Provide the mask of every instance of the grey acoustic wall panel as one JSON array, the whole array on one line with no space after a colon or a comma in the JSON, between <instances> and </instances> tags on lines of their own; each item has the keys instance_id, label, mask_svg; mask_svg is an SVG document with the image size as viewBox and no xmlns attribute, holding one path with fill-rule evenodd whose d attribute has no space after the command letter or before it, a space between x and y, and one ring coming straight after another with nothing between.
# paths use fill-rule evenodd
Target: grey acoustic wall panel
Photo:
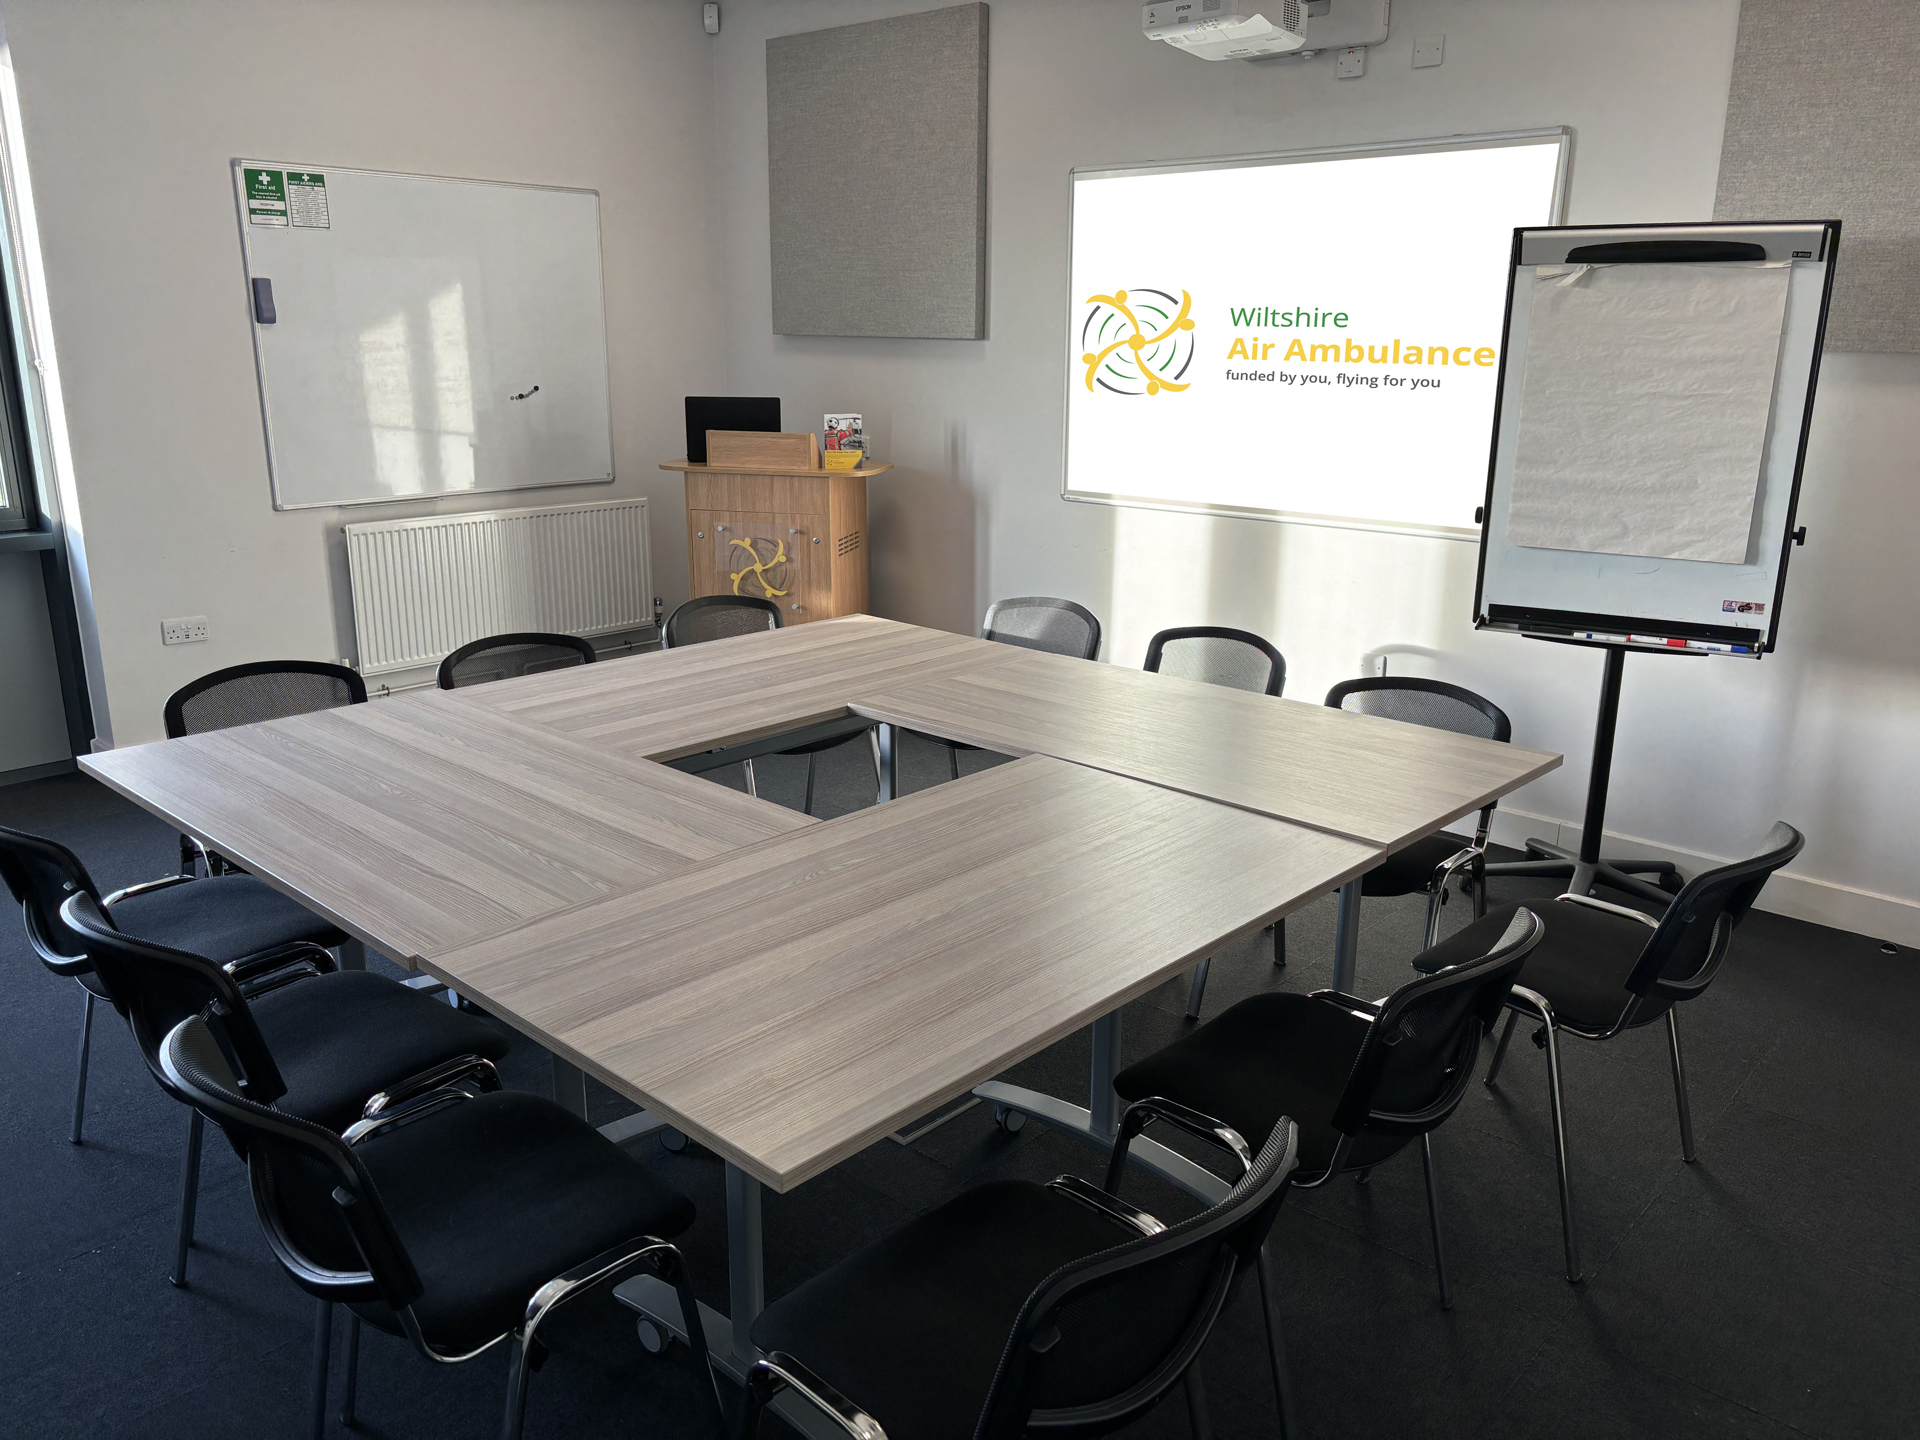
<instances>
[{"instance_id":1,"label":"grey acoustic wall panel","mask_svg":"<svg viewBox=\"0 0 1920 1440\"><path fill-rule=\"evenodd\" d=\"M1842 219L1844 226L1825 347L1835 351L1920 352L1920 103L1916 102L1916 75L1920 75L1920 8L1910 0L1743 0L1715 211L1722 220Z\"/></svg>"},{"instance_id":2,"label":"grey acoustic wall panel","mask_svg":"<svg viewBox=\"0 0 1920 1440\"><path fill-rule=\"evenodd\" d=\"M958 339L986 337L987 5L964 5L768 40L767 44L773 331L778 334Z\"/></svg>"}]
</instances>

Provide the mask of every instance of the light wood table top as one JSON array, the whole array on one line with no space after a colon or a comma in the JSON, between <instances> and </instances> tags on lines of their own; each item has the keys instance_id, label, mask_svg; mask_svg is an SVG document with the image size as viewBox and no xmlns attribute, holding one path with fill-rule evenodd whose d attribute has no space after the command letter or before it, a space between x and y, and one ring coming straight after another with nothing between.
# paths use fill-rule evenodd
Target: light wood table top
<instances>
[{"instance_id":1,"label":"light wood table top","mask_svg":"<svg viewBox=\"0 0 1920 1440\"><path fill-rule=\"evenodd\" d=\"M424 966L633 1101L653 1110L762 1182L786 1191L924 1112L1142 993L1222 946L1377 863L1379 849L1080 766L1037 756L750 846L647 887L530 921L463 947L424 956Z\"/></svg>"},{"instance_id":2,"label":"light wood table top","mask_svg":"<svg viewBox=\"0 0 1920 1440\"><path fill-rule=\"evenodd\" d=\"M814 823L811 818L646 761L630 760L462 702L461 693L434 691L85 756L84 771L296 898L358 938L401 963L584 900L637 888L693 864Z\"/></svg>"},{"instance_id":3,"label":"light wood table top","mask_svg":"<svg viewBox=\"0 0 1920 1440\"><path fill-rule=\"evenodd\" d=\"M982 640L858 614L452 691L460 699L622 755L663 761L847 716L852 696L908 677L943 674L994 664L1005 657L1005 648Z\"/></svg>"},{"instance_id":4,"label":"light wood table top","mask_svg":"<svg viewBox=\"0 0 1920 1440\"><path fill-rule=\"evenodd\" d=\"M1395 849L1472 811L1561 764L1560 755L1166 676L1002 646L998 662L953 673L915 675L852 692L855 713L1006 753L1050 755Z\"/></svg>"}]
</instances>

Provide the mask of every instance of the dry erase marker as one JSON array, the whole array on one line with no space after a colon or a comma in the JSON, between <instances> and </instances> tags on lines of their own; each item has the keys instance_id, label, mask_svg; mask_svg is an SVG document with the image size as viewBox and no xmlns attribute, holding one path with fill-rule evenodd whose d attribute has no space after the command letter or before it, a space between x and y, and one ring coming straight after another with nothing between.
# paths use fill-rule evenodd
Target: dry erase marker
<instances>
[{"instance_id":1,"label":"dry erase marker","mask_svg":"<svg viewBox=\"0 0 1920 1440\"><path fill-rule=\"evenodd\" d=\"M1750 647L1741 645L1734 645L1700 641L1688 641L1687 648L1698 649L1717 653L1746 654L1752 653Z\"/></svg>"},{"instance_id":2,"label":"dry erase marker","mask_svg":"<svg viewBox=\"0 0 1920 1440\"><path fill-rule=\"evenodd\" d=\"M1659 646L1669 648L1686 648L1688 644L1686 640L1672 638L1641 635L1630 635L1629 639L1632 643Z\"/></svg>"},{"instance_id":3,"label":"dry erase marker","mask_svg":"<svg viewBox=\"0 0 1920 1440\"><path fill-rule=\"evenodd\" d=\"M1626 643L1629 637L1595 632L1573 632L1572 638L1590 641L1613 643Z\"/></svg>"}]
</instances>

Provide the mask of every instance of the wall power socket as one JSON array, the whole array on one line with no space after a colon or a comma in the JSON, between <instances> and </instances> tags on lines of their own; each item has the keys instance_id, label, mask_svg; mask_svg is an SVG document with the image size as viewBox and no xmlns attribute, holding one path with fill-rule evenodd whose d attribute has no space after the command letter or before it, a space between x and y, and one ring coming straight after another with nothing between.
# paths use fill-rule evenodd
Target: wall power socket
<instances>
[{"instance_id":1,"label":"wall power socket","mask_svg":"<svg viewBox=\"0 0 1920 1440\"><path fill-rule=\"evenodd\" d=\"M178 645L207 641L209 634L208 618L204 616L190 616L162 620L162 635L163 645Z\"/></svg>"}]
</instances>

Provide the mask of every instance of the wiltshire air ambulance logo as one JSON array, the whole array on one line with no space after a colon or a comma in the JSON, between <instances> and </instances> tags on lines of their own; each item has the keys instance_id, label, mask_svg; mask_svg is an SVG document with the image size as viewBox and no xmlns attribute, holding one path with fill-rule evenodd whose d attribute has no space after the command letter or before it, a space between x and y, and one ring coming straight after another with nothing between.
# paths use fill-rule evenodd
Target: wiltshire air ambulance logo
<instances>
[{"instance_id":1,"label":"wiltshire air ambulance logo","mask_svg":"<svg viewBox=\"0 0 1920 1440\"><path fill-rule=\"evenodd\" d=\"M1096 384L1116 394L1153 396L1164 391L1185 391L1190 383L1183 380L1194 355L1196 343L1191 295L1183 290L1177 297L1160 289L1135 289L1088 297L1089 310L1081 331L1082 356L1089 392Z\"/></svg>"}]
</instances>

